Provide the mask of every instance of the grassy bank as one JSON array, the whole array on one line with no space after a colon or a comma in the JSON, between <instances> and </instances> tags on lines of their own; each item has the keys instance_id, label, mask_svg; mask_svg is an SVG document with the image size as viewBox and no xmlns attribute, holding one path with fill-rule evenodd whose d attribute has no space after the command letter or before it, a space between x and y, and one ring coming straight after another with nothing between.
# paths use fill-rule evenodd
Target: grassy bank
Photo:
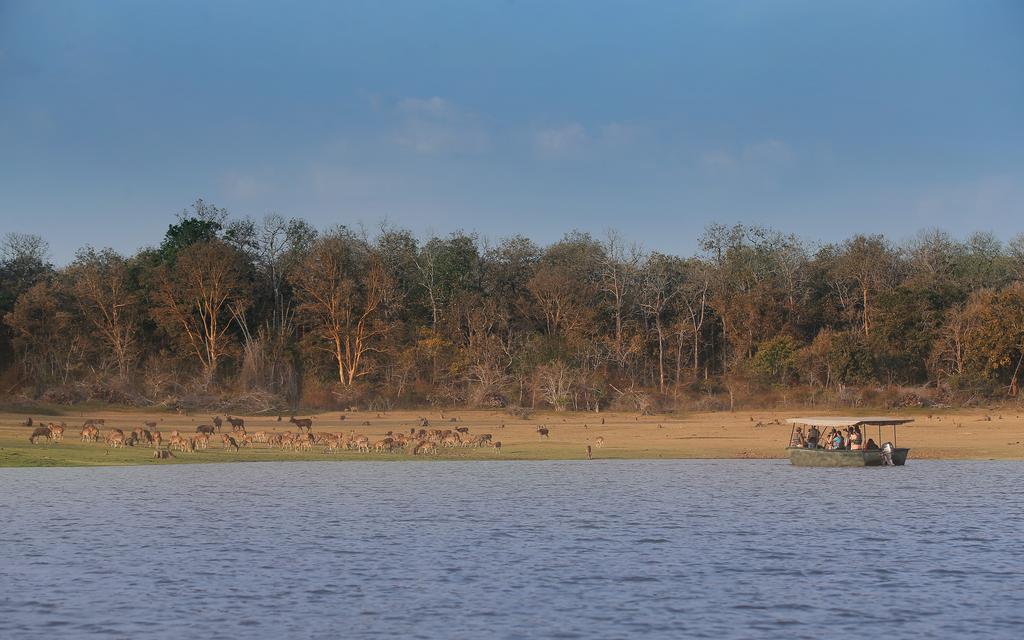
<instances>
[{"instance_id":1,"label":"grassy bank","mask_svg":"<svg viewBox=\"0 0 1024 640\"><path fill-rule=\"evenodd\" d=\"M784 419L807 411L749 411L730 413L705 413L682 416L641 416L620 413L594 414L539 413L526 420L491 411L406 411L383 413L320 414L314 417L314 431L354 433L368 436L371 442L384 437L386 431L405 432L418 426L421 415L430 420L430 428L446 429L466 426L471 434L489 433L502 444L500 455L492 447L441 449L436 456L412 456L406 453L369 454L344 451L329 455L319 446L308 452L296 452L258 445L238 451L224 450L217 440L210 449L189 453L177 453L173 460L154 460L152 448L138 447L111 449L102 443L80 443L79 430L85 418L103 418L103 432L116 427L127 432L151 419L165 435L176 429L185 434L193 434L197 425L210 423L209 417L181 416L167 413L104 410L78 407L63 410L61 415L33 415L36 422L64 422L67 426L64 442L32 445L27 441L32 430L22 424L26 417L23 413L0 413L0 467L89 466L316 460L495 460L583 459L590 444L595 459L738 458L782 458L790 430ZM964 411L930 412L901 412L916 421L899 429L899 445L912 447L911 459L1024 459L1024 419L1021 415ZM274 417L245 417L248 431L282 432L295 427ZM540 425L550 429L550 438L542 439L535 431Z\"/></svg>"}]
</instances>

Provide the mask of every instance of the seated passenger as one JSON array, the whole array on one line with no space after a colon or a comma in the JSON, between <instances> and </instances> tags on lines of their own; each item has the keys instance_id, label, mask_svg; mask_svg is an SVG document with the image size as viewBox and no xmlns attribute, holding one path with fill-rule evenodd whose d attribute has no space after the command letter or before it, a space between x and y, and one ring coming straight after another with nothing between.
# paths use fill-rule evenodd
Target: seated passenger
<instances>
[{"instance_id":1,"label":"seated passenger","mask_svg":"<svg viewBox=\"0 0 1024 640\"><path fill-rule=\"evenodd\" d=\"M879 446L877 445L873 439L868 439L866 447L867 450L878 450Z\"/></svg>"},{"instance_id":2,"label":"seated passenger","mask_svg":"<svg viewBox=\"0 0 1024 640\"><path fill-rule=\"evenodd\" d=\"M840 450L844 449L845 442L842 434L838 430L833 437L833 444L832 448L835 450Z\"/></svg>"}]
</instances>

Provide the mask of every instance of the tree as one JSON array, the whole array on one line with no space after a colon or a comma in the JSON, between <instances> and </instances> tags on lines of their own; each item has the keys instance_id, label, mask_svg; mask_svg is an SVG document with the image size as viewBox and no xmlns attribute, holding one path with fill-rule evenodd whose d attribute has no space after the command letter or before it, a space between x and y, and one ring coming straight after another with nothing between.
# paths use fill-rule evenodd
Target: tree
<instances>
[{"instance_id":1,"label":"tree","mask_svg":"<svg viewBox=\"0 0 1024 640\"><path fill-rule=\"evenodd\" d=\"M47 258L49 247L45 240L37 235L14 233L7 233L0 242L0 317L12 311L18 298L37 283L52 274L53 268ZM5 324L0 324L0 362L10 362L12 353L12 337L11 328ZM6 368L5 364L0 366L0 371Z\"/></svg>"},{"instance_id":2,"label":"tree","mask_svg":"<svg viewBox=\"0 0 1024 640\"><path fill-rule=\"evenodd\" d=\"M854 284L859 294L859 310L864 336L870 335L872 323L873 306L873 297L880 292L891 290L898 280L899 261L890 244L880 235L871 236L857 235L844 243L833 271L833 279L837 291L845 291L845 286L850 283ZM847 295L840 293L842 304L851 308L857 305Z\"/></svg>"},{"instance_id":3,"label":"tree","mask_svg":"<svg viewBox=\"0 0 1024 640\"><path fill-rule=\"evenodd\" d=\"M40 383L54 382L64 384L69 383L81 360L83 341L79 323L75 322L59 289L44 279L29 287L17 300L12 311L6 314L5 322L13 330L15 346L20 355L23 371L28 378Z\"/></svg>"},{"instance_id":4,"label":"tree","mask_svg":"<svg viewBox=\"0 0 1024 640\"><path fill-rule=\"evenodd\" d=\"M169 226L159 250L163 260L172 262L179 252L191 245L202 242L209 242L218 238L223 228L228 215L227 210L205 202L200 198L193 203L191 211L187 209L182 211L178 216L178 222Z\"/></svg>"},{"instance_id":5,"label":"tree","mask_svg":"<svg viewBox=\"0 0 1024 640\"><path fill-rule=\"evenodd\" d=\"M220 240L194 242L178 252L174 265L162 264L157 267L154 277L154 320L170 335L176 338L186 351L197 360L203 373L203 386L209 386L213 382L221 361L232 353L234 342L230 333L231 319L249 304L244 276L244 263L238 252Z\"/></svg>"},{"instance_id":6,"label":"tree","mask_svg":"<svg viewBox=\"0 0 1024 640\"><path fill-rule=\"evenodd\" d=\"M343 228L317 240L298 269L293 272L292 281L300 304L298 309L317 349L330 354L336 364L338 381L344 386L351 386L371 370L366 356L378 351L389 328L385 320L385 305L395 284L368 245Z\"/></svg>"},{"instance_id":7,"label":"tree","mask_svg":"<svg viewBox=\"0 0 1024 640\"><path fill-rule=\"evenodd\" d=\"M71 299L76 303L82 317L93 330L93 334L112 356L121 382L127 382L132 367L138 354L139 297L129 272L127 261L113 250L108 249L98 252L90 248L80 252L65 274Z\"/></svg>"}]
</instances>

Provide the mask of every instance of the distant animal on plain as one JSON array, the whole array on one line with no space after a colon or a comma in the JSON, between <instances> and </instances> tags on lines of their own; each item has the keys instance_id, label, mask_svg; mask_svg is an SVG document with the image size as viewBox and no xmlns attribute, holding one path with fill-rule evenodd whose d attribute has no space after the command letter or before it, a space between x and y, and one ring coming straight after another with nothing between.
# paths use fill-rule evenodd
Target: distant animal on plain
<instances>
[{"instance_id":1,"label":"distant animal on plain","mask_svg":"<svg viewBox=\"0 0 1024 640\"><path fill-rule=\"evenodd\" d=\"M176 457L171 451L167 450L155 450L153 457L156 459L170 459Z\"/></svg>"},{"instance_id":2,"label":"distant animal on plain","mask_svg":"<svg viewBox=\"0 0 1024 640\"><path fill-rule=\"evenodd\" d=\"M36 427L33 431L29 439L31 444L37 444L39 438L44 438L49 441L52 437L49 427Z\"/></svg>"},{"instance_id":3,"label":"distant animal on plain","mask_svg":"<svg viewBox=\"0 0 1024 640\"><path fill-rule=\"evenodd\" d=\"M239 451L239 446L236 440L232 436L227 434L223 434L222 437L223 446L225 449L229 448L233 448L236 453Z\"/></svg>"},{"instance_id":4,"label":"distant animal on plain","mask_svg":"<svg viewBox=\"0 0 1024 640\"><path fill-rule=\"evenodd\" d=\"M212 417L212 422L218 432L220 432L223 422L223 421L219 415Z\"/></svg>"},{"instance_id":5,"label":"distant animal on plain","mask_svg":"<svg viewBox=\"0 0 1024 640\"><path fill-rule=\"evenodd\" d=\"M495 451L496 454L500 454L501 452L502 445L501 441L495 441L493 444Z\"/></svg>"},{"instance_id":6,"label":"distant animal on plain","mask_svg":"<svg viewBox=\"0 0 1024 640\"><path fill-rule=\"evenodd\" d=\"M549 438L549 429L543 426L537 428L536 432L539 434L540 438L544 439Z\"/></svg>"},{"instance_id":7,"label":"distant animal on plain","mask_svg":"<svg viewBox=\"0 0 1024 640\"><path fill-rule=\"evenodd\" d=\"M587 445L586 450L587 459L590 460L592 459L592 447L589 445Z\"/></svg>"},{"instance_id":8,"label":"distant animal on plain","mask_svg":"<svg viewBox=\"0 0 1024 640\"><path fill-rule=\"evenodd\" d=\"M145 421L144 424L147 427L151 430L152 430L156 428L158 423L155 421Z\"/></svg>"},{"instance_id":9,"label":"distant animal on plain","mask_svg":"<svg viewBox=\"0 0 1024 640\"><path fill-rule=\"evenodd\" d=\"M32 427L33 425L33 420L30 416L22 422L22 426L28 427Z\"/></svg>"},{"instance_id":10,"label":"distant animal on plain","mask_svg":"<svg viewBox=\"0 0 1024 640\"><path fill-rule=\"evenodd\" d=\"M107 434L106 441L111 448L117 448L126 446L126 440L124 432L120 429L113 429Z\"/></svg>"},{"instance_id":11,"label":"distant animal on plain","mask_svg":"<svg viewBox=\"0 0 1024 640\"><path fill-rule=\"evenodd\" d=\"M296 425L296 426L301 432L304 428L308 434L311 430L312 424L312 418L304 418L298 419L294 416L291 416L289 422Z\"/></svg>"},{"instance_id":12,"label":"distant animal on plain","mask_svg":"<svg viewBox=\"0 0 1024 640\"><path fill-rule=\"evenodd\" d=\"M595 439L595 444L598 448L602 448L604 445L605 440L604 440L603 436L599 436L599 437Z\"/></svg>"},{"instance_id":13,"label":"distant animal on plain","mask_svg":"<svg viewBox=\"0 0 1024 640\"><path fill-rule=\"evenodd\" d=\"M245 420L242 418L236 418L230 415L227 415L226 419L233 429L240 427L245 427Z\"/></svg>"},{"instance_id":14,"label":"distant animal on plain","mask_svg":"<svg viewBox=\"0 0 1024 640\"><path fill-rule=\"evenodd\" d=\"M99 430L94 426L90 425L82 428L80 434L82 442L97 442L99 435Z\"/></svg>"},{"instance_id":15,"label":"distant animal on plain","mask_svg":"<svg viewBox=\"0 0 1024 640\"><path fill-rule=\"evenodd\" d=\"M50 438L55 442L60 442L62 441L65 428L63 424L48 423L48 427L50 431Z\"/></svg>"},{"instance_id":16,"label":"distant animal on plain","mask_svg":"<svg viewBox=\"0 0 1024 640\"><path fill-rule=\"evenodd\" d=\"M456 427L455 431L462 434L466 434L470 431L468 427Z\"/></svg>"},{"instance_id":17,"label":"distant animal on plain","mask_svg":"<svg viewBox=\"0 0 1024 640\"><path fill-rule=\"evenodd\" d=\"M208 435L212 435L215 430L213 426L207 425L200 425L195 428L196 433Z\"/></svg>"}]
</instances>

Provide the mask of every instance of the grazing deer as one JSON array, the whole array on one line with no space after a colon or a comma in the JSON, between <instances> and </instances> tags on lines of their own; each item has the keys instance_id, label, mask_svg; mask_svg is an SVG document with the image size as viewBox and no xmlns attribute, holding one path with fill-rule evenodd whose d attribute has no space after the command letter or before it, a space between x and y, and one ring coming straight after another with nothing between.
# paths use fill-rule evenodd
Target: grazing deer
<instances>
[{"instance_id":1,"label":"grazing deer","mask_svg":"<svg viewBox=\"0 0 1024 640\"><path fill-rule=\"evenodd\" d=\"M160 431L153 431L151 435L152 439L152 444L155 449L159 449L161 445L163 440L162 435Z\"/></svg>"},{"instance_id":2,"label":"grazing deer","mask_svg":"<svg viewBox=\"0 0 1024 640\"><path fill-rule=\"evenodd\" d=\"M496 454L500 454L501 452L502 445L501 441L495 441L493 444L494 449Z\"/></svg>"},{"instance_id":3,"label":"grazing deer","mask_svg":"<svg viewBox=\"0 0 1024 640\"><path fill-rule=\"evenodd\" d=\"M370 449L369 440L366 436L360 435L354 438L352 442L353 447L359 451L365 453L369 453Z\"/></svg>"},{"instance_id":4,"label":"grazing deer","mask_svg":"<svg viewBox=\"0 0 1024 640\"><path fill-rule=\"evenodd\" d=\"M82 442L97 442L99 435L99 430L95 426L89 425L90 426L83 427L80 434Z\"/></svg>"},{"instance_id":5,"label":"grazing deer","mask_svg":"<svg viewBox=\"0 0 1024 640\"><path fill-rule=\"evenodd\" d=\"M236 453L239 451L239 447L235 439L230 435L226 434L222 434L222 440L224 449L233 448Z\"/></svg>"},{"instance_id":6,"label":"grazing deer","mask_svg":"<svg viewBox=\"0 0 1024 640\"><path fill-rule=\"evenodd\" d=\"M126 439L124 433L121 429L113 429L107 434L106 441L111 448L117 448L126 446Z\"/></svg>"},{"instance_id":7,"label":"grazing deer","mask_svg":"<svg viewBox=\"0 0 1024 640\"><path fill-rule=\"evenodd\" d=\"M432 442L426 441L419 444L414 451L414 454L424 455L433 454L437 454L437 446Z\"/></svg>"},{"instance_id":8,"label":"grazing deer","mask_svg":"<svg viewBox=\"0 0 1024 640\"><path fill-rule=\"evenodd\" d=\"M156 428L158 423L155 421L145 421L144 424L147 427L151 430L157 429Z\"/></svg>"},{"instance_id":9,"label":"grazing deer","mask_svg":"<svg viewBox=\"0 0 1024 640\"><path fill-rule=\"evenodd\" d=\"M50 431L50 435L51 439L55 442L60 442L62 441L65 428L62 424L49 423L48 427Z\"/></svg>"},{"instance_id":10,"label":"grazing deer","mask_svg":"<svg viewBox=\"0 0 1024 640\"><path fill-rule=\"evenodd\" d=\"M207 435L212 435L214 432L214 427L207 425L200 425L195 428L196 433Z\"/></svg>"},{"instance_id":11,"label":"grazing deer","mask_svg":"<svg viewBox=\"0 0 1024 640\"><path fill-rule=\"evenodd\" d=\"M312 425L312 419L308 418L296 419L295 416L291 416L289 422L295 424L299 430L305 429L308 434L311 429Z\"/></svg>"},{"instance_id":12,"label":"grazing deer","mask_svg":"<svg viewBox=\"0 0 1024 640\"><path fill-rule=\"evenodd\" d=\"M595 446L601 449L604 445L605 440L604 440L603 436L600 436L595 439Z\"/></svg>"},{"instance_id":13,"label":"grazing deer","mask_svg":"<svg viewBox=\"0 0 1024 640\"><path fill-rule=\"evenodd\" d=\"M31 444L37 444L39 438L45 438L49 441L52 437L51 431L49 427L36 427L33 431L29 439Z\"/></svg>"},{"instance_id":14,"label":"grazing deer","mask_svg":"<svg viewBox=\"0 0 1024 640\"><path fill-rule=\"evenodd\" d=\"M194 437L192 440L195 448L202 449L207 449L209 444L209 438L210 440L209 434L203 433Z\"/></svg>"},{"instance_id":15,"label":"grazing deer","mask_svg":"<svg viewBox=\"0 0 1024 640\"><path fill-rule=\"evenodd\" d=\"M549 429L542 426L537 428L536 432L538 433L541 439L549 438Z\"/></svg>"}]
</instances>

